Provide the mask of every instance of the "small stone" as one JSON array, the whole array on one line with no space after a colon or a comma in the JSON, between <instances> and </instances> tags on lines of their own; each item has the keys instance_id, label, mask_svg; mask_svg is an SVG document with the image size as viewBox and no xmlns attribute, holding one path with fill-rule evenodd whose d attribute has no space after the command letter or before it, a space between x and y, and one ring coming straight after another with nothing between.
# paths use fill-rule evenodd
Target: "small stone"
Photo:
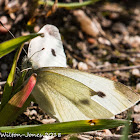
<instances>
[{"instance_id":1,"label":"small stone","mask_svg":"<svg viewBox=\"0 0 140 140\"><path fill-rule=\"evenodd\" d=\"M34 31L37 32L39 32L40 28L38 25L34 27Z\"/></svg>"},{"instance_id":2,"label":"small stone","mask_svg":"<svg viewBox=\"0 0 140 140\"><path fill-rule=\"evenodd\" d=\"M103 18L102 22L102 26L108 28L106 27L110 27L112 23L112 21L105 18Z\"/></svg>"},{"instance_id":3,"label":"small stone","mask_svg":"<svg viewBox=\"0 0 140 140\"><path fill-rule=\"evenodd\" d=\"M98 39L99 43L110 46L111 45L110 41L104 38L100 37Z\"/></svg>"},{"instance_id":4,"label":"small stone","mask_svg":"<svg viewBox=\"0 0 140 140\"><path fill-rule=\"evenodd\" d=\"M11 13L9 14L11 18L11 19L15 20L16 18L16 17L15 13Z\"/></svg>"},{"instance_id":5,"label":"small stone","mask_svg":"<svg viewBox=\"0 0 140 140\"><path fill-rule=\"evenodd\" d=\"M29 34L28 30L27 32L22 31L24 32L21 32L22 36L24 36L29 35Z\"/></svg>"},{"instance_id":6,"label":"small stone","mask_svg":"<svg viewBox=\"0 0 140 140\"><path fill-rule=\"evenodd\" d=\"M116 132L114 133L119 134L120 134L124 128L124 126L120 126L116 128Z\"/></svg>"},{"instance_id":7,"label":"small stone","mask_svg":"<svg viewBox=\"0 0 140 140\"><path fill-rule=\"evenodd\" d=\"M140 129L140 125L138 125L137 128ZM140 138L140 134L139 132L139 136Z\"/></svg>"},{"instance_id":8,"label":"small stone","mask_svg":"<svg viewBox=\"0 0 140 140\"><path fill-rule=\"evenodd\" d=\"M102 55L105 55L103 56L107 55L108 52L105 50L103 50L102 53Z\"/></svg>"},{"instance_id":9,"label":"small stone","mask_svg":"<svg viewBox=\"0 0 140 140\"><path fill-rule=\"evenodd\" d=\"M117 23L115 23L112 28L113 31L116 32L123 33L121 34L127 35L128 33L127 29L125 25L119 22Z\"/></svg>"},{"instance_id":10,"label":"small stone","mask_svg":"<svg viewBox=\"0 0 140 140\"><path fill-rule=\"evenodd\" d=\"M112 135L111 131L108 129L104 129L103 131L102 129L103 135Z\"/></svg>"},{"instance_id":11,"label":"small stone","mask_svg":"<svg viewBox=\"0 0 140 140\"><path fill-rule=\"evenodd\" d=\"M131 37L130 39L130 43L132 47L136 47L135 48L140 46L140 36L134 36L136 37Z\"/></svg>"},{"instance_id":12,"label":"small stone","mask_svg":"<svg viewBox=\"0 0 140 140\"><path fill-rule=\"evenodd\" d=\"M76 68L78 64L79 63L75 60L77 59L72 59L73 67L74 68Z\"/></svg>"},{"instance_id":13,"label":"small stone","mask_svg":"<svg viewBox=\"0 0 140 140\"><path fill-rule=\"evenodd\" d=\"M24 17L23 14L19 14L16 18L16 19L14 23L15 24L16 24L21 21Z\"/></svg>"},{"instance_id":14,"label":"small stone","mask_svg":"<svg viewBox=\"0 0 140 140\"><path fill-rule=\"evenodd\" d=\"M120 5L116 3L105 3L103 6L103 10L107 11L111 11L111 13L115 13L113 12L118 13L119 13L123 11L123 7Z\"/></svg>"},{"instance_id":15,"label":"small stone","mask_svg":"<svg viewBox=\"0 0 140 140\"><path fill-rule=\"evenodd\" d=\"M29 114L30 116L34 115L37 116L37 111L35 110L31 110Z\"/></svg>"},{"instance_id":16,"label":"small stone","mask_svg":"<svg viewBox=\"0 0 140 140\"><path fill-rule=\"evenodd\" d=\"M78 32L79 38L83 40L84 38L84 36L82 32L80 31Z\"/></svg>"},{"instance_id":17,"label":"small stone","mask_svg":"<svg viewBox=\"0 0 140 140\"><path fill-rule=\"evenodd\" d=\"M79 48L77 49L84 51L82 52L86 52L87 51L87 47L86 47L85 43L81 42L79 42L75 45Z\"/></svg>"},{"instance_id":18,"label":"small stone","mask_svg":"<svg viewBox=\"0 0 140 140\"><path fill-rule=\"evenodd\" d=\"M30 112L31 111L27 108L25 112L23 113L28 116L29 116Z\"/></svg>"},{"instance_id":19,"label":"small stone","mask_svg":"<svg viewBox=\"0 0 140 140\"><path fill-rule=\"evenodd\" d=\"M52 136L48 136L47 135L44 136L43 136L42 140L51 140L55 138L55 135L54 137L53 134L54 133L49 133L47 134L49 135L50 134L51 135L52 134L53 135Z\"/></svg>"},{"instance_id":20,"label":"small stone","mask_svg":"<svg viewBox=\"0 0 140 140\"><path fill-rule=\"evenodd\" d=\"M133 69L132 71L132 75L139 76L140 74L140 73L139 69Z\"/></svg>"},{"instance_id":21,"label":"small stone","mask_svg":"<svg viewBox=\"0 0 140 140\"><path fill-rule=\"evenodd\" d=\"M2 79L4 79L8 77L8 71L4 70L2 72L1 70Z\"/></svg>"},{"instance_id":22,"label":"small stone","mask_svg":"<svg viewBox=\"0 0 140 140\"><path fill-rule=\"evenodd\" d=\"M33 107L34 106L34 102L32 101L31 100L30 106Z\"/></svg>"},{"instance_id":23,"label":"small stone","mask_svg":"<svg viewBox=\"0 0 140 140\"><path fill-rule=\"evenodd\" d=\"M134 140L136 140L140 139L140 132L136 132L138 133L133 133L132 136ZM140 125L138 125L137 128L140 129Z\"/></svg>"},{"instance_id":24,"label":"small stone","mask_svg":"<svg viewBox=\"0 0 140 140\"><path fill-rule=\"evenodd\" d=\"M94 70L96 67L95 63L89 60L88 59L87 64L93 68Z\"/></svg>"},{"instance_id":25,"label":"small stone","mask_svg":"<svg viewBox=\"0 0 140 140\"><path fill-rule=\"evenodd\" d=\"M134 110L136 113L140 113L140 103L139 105L135 105L134 108Z\"/></svg>"},{"instance_id":26,"label":"small stone","mask_svg":"<svg viewBox=\"0 0 140 140\"><path fill-rule=\"evenodd\" d=\"M56 120L54 119L43 119L40 121L44 124L54 123Z\"/></svg>"},{"instance_id":27,"label":"small stone","mask_svg":"<svg viewBox=\"0 0 140 140\"><path fill-rule=\"evenodd\" d=\"M97 41L93 38L88 38L87 41L91 44L97 44Z\"/></svg>"},{"instance_id":28,"label":"small stone","mask_svg":"<svg viewBox=\"0 0 140 140\"><path fill-rule=\"evenodd\" d=\"M115 12L111 12L113 13L110 13L109 17L111 18L109 19L115 19L119 17L119 14Z\"/></svg>"},{"instance_id":29,"label":"small stone","mask_svg":"<svg viewBox=\"0 0 140 140\"><path fill-rule=\"evenodd\" d=\"M115 76L116 75L120 75L120 71L119 70L115 70L117 71L114 71Z\"/></svg>"},{"instance_id":30,"label":"small stone","mask_svg":"<svg viewBox=\"0 0 140 140\"><path fill-rule=\"evenodd\" d=\"M104 63L105 67L110 67L112 65L107 61L105 62Z\"/></svg>"},{"instance_id":31,"label":"small stone","mask_svg":"<svg viewBox=\"0 0 140 140\"><path fill-rule=\"evenodd\" d=\"M0 26L0 33L4 34L7 33L9 32L7 31L11 29L11 25L9 24L5 24L4 27L1 25Z\"/></svg>"},{"instance_id":32,"label":"small stone","mask_svg":"<svg viewBox=\"0 0 140 140\"><path fill-rule=\"evenodd\" d=\"M79 62L78 65L78 69L81 70L88 70L88 68L87 64L83 62Z\"/></svg>"},{"instance_id":33,"label":"small stone","mask_svg":"<svg viewBox=\"0 0 140 140\"><path fill-rule=\"evenodd\" d=\"M134 118L134 122L136 123L140 123L140 114L134 114L133 113L132 118Z\"/></svg>"},{"instance_id":34,"label":"small stone","mask_svg":"<svg viewBox=\"0 0 140 140\"><path fill-rule=\"evenodd\" d=\"M136 86L137 93L138 92L140 92L140 84L139 82Z\"/></svg>"},{"instance_id":35,"label":"small stone","mask_svg":"<svg viewBox=\"0 0 140 140\"><path fill-rule=\"evenodd\" d=\"M95 140L103 140L103 138L101 137L95 137L94 136Z\"/></svg>"},{"instance_id":36,"label":"small stone","mask_svg":"<svg viewBox=\"0 0 140 140\"><path fill-rule=\"evenodd\" d=\"M87 135L79 135L77 138L81 140L92 140L93 138L93 136Z\"/></svg>"},{"instance_id":37,"label":"small stone","mask_svg":"<svg viewBox=\"0 0 140 140\"><path fill-rule=\"evenodd\" d=\"M1 69L3 70L7 70L8 67L7 64L1 64Z\"/></svg>"},{"instance_id":38,"label":"small stone","mask_svg":"<svg viewBox=\"0 0 140 140\"><path fill-rule=\"evenodd\" d=\"M8 20L6 16L2 16L1 15L0 20L2 23L3 24L7 24L8 22Z\"/></svg>"},{"instance_id":39,"label":"small stone","mask_svg":"<svg viewBox=\"0 0 140 140\"><path fill-rule=\"evenodd\" d=\"M125 37L124 35L123 43L127 44L125 43L127 43L131 46L135 48L139 47L140 45L140 36L130 36L126 35Z\"/></svg>"}]
</instances>

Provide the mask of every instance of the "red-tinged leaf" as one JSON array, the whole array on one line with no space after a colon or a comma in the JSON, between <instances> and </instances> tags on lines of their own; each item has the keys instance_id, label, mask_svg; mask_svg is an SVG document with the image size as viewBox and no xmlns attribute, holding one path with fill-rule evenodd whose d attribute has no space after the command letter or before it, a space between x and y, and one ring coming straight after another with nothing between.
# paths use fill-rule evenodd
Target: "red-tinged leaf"
<instances>
[{"instance_id":1,"label":"red-tinged leaf","mask_svg":"<svg viewBox=\"0 0 140 140\"><path fill-rule=\"evenodd\" d=\"M23 105L25 101L26 101L30 94L36 83L36 74L33 74L30 78L28 82L25 87L21 90L21 93L20 91L18 96L17 94L17 99L18 99L16 103L17 107L21 108Z\"/></svg>"},{"instance_id":2,"label":"red-tinged leaf","mask_svg":"<svg viewBox=\"0 0 140 140\"><path fill-rule=\"evenodd\" d=\"M25 104L27 104L27 106L30 100L29 99L27 103L27 100L33 89L36 83L36 74L33 74L30 78L27 83L22 90L15 94L4 107L1 111L0 114L0 126L7 125L16 119L17 116L21 113L22 113L26 105ZM24 108L23 106L24 105Z\"/></svg>"}]
</instances>

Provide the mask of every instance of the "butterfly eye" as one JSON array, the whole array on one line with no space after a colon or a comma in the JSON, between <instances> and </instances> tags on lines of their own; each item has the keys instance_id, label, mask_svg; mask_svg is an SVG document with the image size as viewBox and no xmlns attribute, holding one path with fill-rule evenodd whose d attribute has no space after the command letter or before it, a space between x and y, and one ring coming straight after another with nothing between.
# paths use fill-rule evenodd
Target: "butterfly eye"
<instances>
[{"instance_id":1,"label":"butterfly eye","mask_svg":"<svg viewBox=\"0 0 140 140\"><path fill-rule=\"evenodd\" d=\"M32 64L30 60L28 60L27 63L28 68L31 68L32 66Z\"/></svg>"}]
</instances>

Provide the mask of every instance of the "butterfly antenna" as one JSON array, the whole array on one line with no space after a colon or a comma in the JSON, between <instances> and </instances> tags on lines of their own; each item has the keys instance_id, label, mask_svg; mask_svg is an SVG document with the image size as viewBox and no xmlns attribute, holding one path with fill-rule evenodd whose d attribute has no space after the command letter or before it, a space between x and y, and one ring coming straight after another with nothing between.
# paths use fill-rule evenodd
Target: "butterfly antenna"
<instances>
[{"instance_id":1,"label":"butterfly antenna","mask_svg":"<svg viewBox=\"0 0 140 140\"><path fill-rule=\"evenodd\" d=\"M31 55L27 61L28 61L37 53L45 49L45 48L40 49L42 50L37 51L32 55Z\"/></svg>"},{"instance_id":2,"label":"butterfly antenna","mask_svg":"<svg viewBox=\"0 0 140 140\"><path fill-rule=\"evenodd\" d=\"M23 47L23 50L27 56L27 53L25 49Z\"/></svg>"}]
</instances>

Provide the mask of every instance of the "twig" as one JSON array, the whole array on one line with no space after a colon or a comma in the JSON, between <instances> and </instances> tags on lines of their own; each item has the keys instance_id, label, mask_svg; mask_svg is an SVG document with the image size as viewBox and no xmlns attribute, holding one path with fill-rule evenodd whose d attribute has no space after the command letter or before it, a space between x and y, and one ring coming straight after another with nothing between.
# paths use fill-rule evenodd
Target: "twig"
<instances>
[{"instance_id":1,"label":"twig","mask_svg":"<svg viewBox=\"0 0 140 140\"><path fill-rule=\"evenodd\" d=\"M93 4L98 1L100 0L89 0L87 1L82 2L78 3L80 2L65 3L59 3L58 1L58 7L70 9L73 9L78 8L92 4ZM47 2L48 5L52 6L54 3L53 1L49 0ZM39 4L44 4L47 3L43 1L45 0L39 0Z\"/></svg>"},{"instance_id":2,"label":"twig","mask_svg":"<svg viewBox=\"0 0 140 140\"><path fill-rule=\"evenodd\" d=\"M90 132L84 133L82 134L93 136L94 138L99 137L106 140L111 140L116 139L117 140L121 138L123 136L119 134L107 135L100 133L99 134L96 130L95 132L91 132L90 134ZM133 135L129 135L128 138L131 138L132 136Z\"/></svg>"},{"instance_id":3,"label":"twig","mask_svg":"<svg viewBox=\"0 0 140 140\"><path fill-rule=\"evenodd\" d=\"M10 34L14 39L15 37L12 32L5 27L1 21L0 22L0 23Z\"/></svg>"},{"instance_id":4,"label":"twig","mask_svg":"<svg viewBox=\"0 0 140 140\"><path fill-rule=\"evenodd\" d=\"M7 29L1 21L0 22L0 23L10 34L14 39L15 37L11 31ZM27 54L26 50L23 48L24 52Z\"/></svg>"},{"instance_id":5,"label":"twig","mask_svg":"<svg viewBox=\"0 0 140 140\"><path fill-rule=\"evenodd\" d=\"M110 69L104 70L95 70L97 71L93 70L89 70L90 72L95 73L100 73L109 72L118 71L116 70L120 71L124 71L132 69L137 69L135 68L140 69L140 65L136 65L138 66L131 66L119 68L113 69L108 70Z\"/></svg>"}]
</instances>

